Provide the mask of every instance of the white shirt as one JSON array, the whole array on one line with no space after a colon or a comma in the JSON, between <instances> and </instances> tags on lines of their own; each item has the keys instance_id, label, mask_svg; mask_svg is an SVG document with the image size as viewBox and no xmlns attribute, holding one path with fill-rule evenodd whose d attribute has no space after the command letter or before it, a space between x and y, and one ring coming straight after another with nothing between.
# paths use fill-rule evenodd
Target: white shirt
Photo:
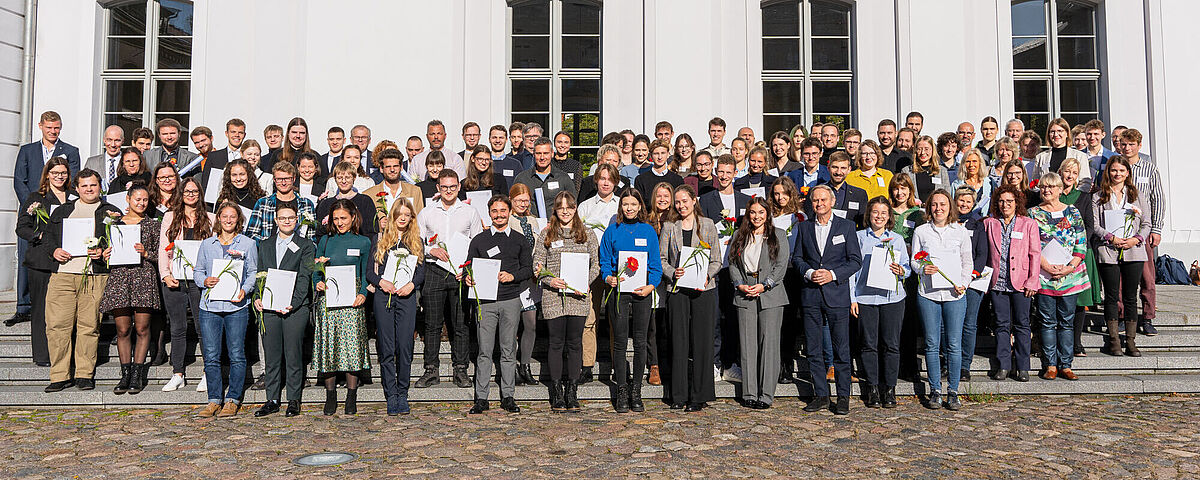
<instances>
[{"instance_id":1,"label":"white shirt","mask_svg":"<svg viewBox=\"0 0 1200 480\"><path fill-rule=\"evenodd\" d=\"M823 224L818 220L814 220L818 252L823 255L825 246L827 242L831 228L832 222L832 214L825 224ZM813 273L817 270L813 269L810 269L804 273L805 277L806 278L811 281ZM830 269L830 273L836 281L836 274Z\"/></svg>"},{"instance_id":2,"label":"white shirt","mask_svg":"<svg viewBox=\"0 0 1200 480\"><path fill-rule=\"evenodd\" d=\"M606 202L598 195L592 197L579 204L578 209L578 214L584 223L592 223L607 226L610 222L619 212L619 198L615 194L610 194L609 198ZM597 236L602 235L603 231L602 229Z\"/></svg>"},{"instance_id":3,"label":"white shirt","mask_svg":"<svg viewBox=\"0 0 1200 480\"><path fill-rule=\"evenodd\" d=\"M922 251L926 251L931 253L940 252L958 255L958 259L961 263L959 278L952 278L954 283L961 286L965 286L970 282L973 266L971 233L961 224L955 223L942 227L936 227L931 223L925 223L914 230L912 242L912 255ZM939 302L952 301L963 297L950 289L944 289L932 290L928 289L927 275L921 275L918 292L922 297ZM912 262L914 272L919 272L924 269L919 262ZM935 265L941 265L950 260L935 259Z\"/></svg>"},{"instance_id":4,"label":"white shirt","mask_svg":"<svg viewBox=\"0 0 1200 480\"><path fill-rule=\"evenodd\" d=\"M227 159L230 161L241 159L241 153L239 148L227 147Z\"/></svg>"},{"instance_id":5,"label":"white shirt","mask_svg":"<svg viewBox=\"0 0 1200 480\"><path fill-rule=\"evenodd\" d=\"M740 216L736 210L735 193L723 194L725 193L719 193L719 196L722 203L723 209L727 210L732 213L729 215L735 217Z\"/></svg>"},{"instance_id":6,"label":"white shirt","mask_svg":"<svg viewBox=\"0 0 1200 480\"><path fill-rule=\"evenodd\" d=\"M474 208L462 201L457 200L448 207L439 200L422 209L417 218L417 224L425 240L437 235L439 240L447 243L456 231L470 238L482 232L483 228L482 220Z\"/></svg>"},{"instance_id":7,"label":"white shirt","mask_svg":"<svg viewBox=\"0 0 1200 480\"><path fill-rule=\"evenodd\" d=\"M109 191L109 185L119 173L120 167L120 154L112 157L108 157L106 152L105 156L104 171L100 172L103 178L102 187L105 191ZM110 177L110 173L113 175Z\"/></svg>"},{"instance_id":8,"label":"white shirt","mask_svg":"<svg viewBox=\"0 0 1200 480\"><path fill-rule=\"evenodd\" d=\"M48 150L46 147L44 142L40 141L39 140L39 144L42 150L43 156L43 164L48 163L51 158L53 157L53 153L57 146L57 140Z\"/></svg>"}]
</instances>

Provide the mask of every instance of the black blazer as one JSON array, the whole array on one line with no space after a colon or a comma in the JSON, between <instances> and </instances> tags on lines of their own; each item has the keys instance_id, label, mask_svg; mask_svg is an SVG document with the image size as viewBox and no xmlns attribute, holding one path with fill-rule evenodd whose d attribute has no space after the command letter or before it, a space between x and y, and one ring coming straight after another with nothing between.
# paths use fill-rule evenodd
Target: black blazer
<instances>
[{"instance_id":1,"label":"black blazer","mask_svg":"<svg viewBox=\"0 0 1200 480\"><path fill-rule=\"evenodd\" d=\"M833 272L837 279L824 285L819 285L804 278L801 299L803 306L814 307L822 304L828 307L839 308L848 308L850 304L850 277L861 269L862 259L854 222L831 215L830 231L825 244L823 253L818 249L816 231L815 217L800 223L797 245L792 254L792 263L799 275L803 278L809 269L826 269Z\"/></svg>"},{"instance_id":2,"label":"black blazer","mask_svg":"<svg viewBox=\"0 0 1200 480\"><path fill-rule=\"evenodd\" d=\"M209 178L213 169L225 169L229 162L229 158L228 154L229 150L228 147L222 149L213 151L209 153L199 174L200 184L201 188L206 188L208 184Z\"/></svg>"},{"instance_id":3,"label":"black blazer","mask_svg":"<svg viewBox=\"0 0 1200 480\"><path fill-rule=\"evenodd\" d=\"M72 214L78 199L67 202L58 208L51 214L47 232L48 236L50 254L62 246L62 226L63 220ZM101 200L94 216L95 224L93 236L100 239L100 249L108 247L103 220L111 212L119 216L123 213L116 207ZM91 263L94 274L108 274L108 268L103 261L95 261Z\"/></svg>"},{"instance_id":4,"label":"black blazer","mask_svg":"<svg viewBox=\"0 0 1200 480\"><path fill-rule=\"evenodd\" d=\"M315 247L313 242L299 235L293 234L290 240L290 244L295 244L298 248L294 251L290 249L284 253L281 264L276 263L278 232L258 243L258 272L265 272L272 268L297 272L291 303L291 314L297 311L302 307L309 305L309 290L311 283L312 266L315 258ZM264 313L275 313L268 311L264 310Z\"/></svg>"},{"instance_id":5,"label":"black blazer","mask_svg":"<svg viewBox=\"0 0 1200 480\"><path fill-rule=\"evenodd\" d=\"M148 187L153 183L152 173L148 171L142 174L132 175L125 173L121 173L110 183L109 190L105 193L110 194L124 192L128 190L128 186L132 186L132 183L140 181L144 185Z\"/></svg>"},{"instance_id":6,"label":"black blazer","mask_svg":"<svg viewBox=\"0 0 1200 480\"><path fill-rule=\"evenodd\" d=\"M328 181L328 177L318 172L317 176L314 177L311 195L319 198L326 190L326 186ZM299 193L300 186L299 182L296 182L297 193Z\"/></svg>"},{"instance_id":7,"label":"black blazer","mask_svg":"<svg viewBox=\"0 0 1200 480\"><path fill-rule=\"evenodd\" d=\"M723 220L721 211L725 208L721 200L719 191L714 190L704 194L699 197L699 202L701 210L704 216L712 220L718 227L719 232L721 229L720 224ZM744 194L736 190L734 191L735 202L735 210L730 212L732 217L740 219L750 200L750 196Z\"/></svg>"},{"instance_id":8,"label":"black blazer","mask_svg":"<svg viewBox=\"0 0 1200 480\"><path fill-rule=\"evenodd\" d=\"M52 273L57 271L59 263L53 259L52 255L55 248L49 238L49 224L38 219L36 214L29 213L30 206L35 203L40 204L39 208L49 212L51 207L61 205L56 196L52 194L43 195L34 190L21 205L18 214L15 233L18 237L27 241L29 245L22 263L25 267ZM68 191L68 199L72 198L72 193Z\"/></svg>"},{"instance_id":9,"label":"black blazer","mask_svg":"<svg viewBox=\"0 0 1200 480\"><path fill-rule=\"evenodd\" d=\"M376 220L377 207L372 199L360 193L351 199L357 208L361 221L359 233L364 236L371 237L378 232L378 224ZM332 205L336 199L335 196L329 196L318 203L315 208L315 218L317 225L317 236L326 235L332 226L324 221L331 213Z\"/></svg>"},{"instance_id":10,"label":"black blazer","mask_svg":"<svg viewBox=\"0 0 1200 480\"><path fill-rule=\"evenodd\" d=\"M866 191L858 187L843 182L842 188L845 192L840 199L834 202L833 209L842 210L846 212L846 219L851 220L856 227L865 227L865 221L866 205L868 200ZM811 203L806 201L803 207L806 217L813 218L814 214ZM822 184L832 186L828 180Z\"/></svg>"},{"instance_id":11,"label":"black blazer","mask_svg":"<svg viewBox=\"0 0 1200 480\"><path fill-rule=\"evenodd\" d=\"M375 256L379 246L377 239L373 239L369 261L370 265L366 272L367 281L376 288L377 293L381 292L380 287L380 283L383 273L386 269L385 266L375 261ZM414 269L412 282L414 285L413 293L421 291L425 274L425 264L423 260L419 260ZM395 287L399 288L404 285L398 285ZM396 298L408 298L398 296Z\"/></svg>"},{"instance_id":12,"label":"black blazer","mask_svg":"<svg viewBox=\"0 0 1200 480\"><path fill-rule=\"evenodd\" d=\"M748 174L739 178L735 179L733 186L737 190L739 191L746 188L750 188L750 183L755 180L757 180L760 187L765 187L767 195L770 195L771 191L770 190L772 185L776 178L764 172L759 174Z\"/></svg>"},{"instance_id":13,"label":"black blazer","mask_svg":"<svg viewBox=\"0 0 1200 480\"><path fill-rule=\"evenodd\" d=\"M577 202L581 203L586 200L597 195L598 191L596 184L595 175L590 175L583 179L579 188L579 192ZM631 180L623 176L619 176L618 184L613 192L619 192L625 188L632 187L633 184Z\"/></svg>"}]
</instances>

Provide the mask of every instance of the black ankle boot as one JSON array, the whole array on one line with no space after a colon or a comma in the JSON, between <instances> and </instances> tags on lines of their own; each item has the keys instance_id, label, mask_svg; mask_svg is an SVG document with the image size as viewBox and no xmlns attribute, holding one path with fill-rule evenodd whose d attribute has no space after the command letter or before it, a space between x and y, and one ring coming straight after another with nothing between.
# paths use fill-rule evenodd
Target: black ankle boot
<instances>
[{"instance_id":1,"label":"black ankle boot","mask_svg":"<svg viewBox=\"0 0 1200 480\"><path fill-rule=\"evenodd\" d=\"M887 387L884 391L882 398L882 406L889 409L896 408L897 405L895 393L895 387Z\"/></svg>"},{"instance_id":2,"label":"black ankle boot","mask_svg":"<svg viewBox=\"0 0 1200 480\"><path fill-rule=\"evenodd\" d=\"M531 368L529 364L522 364L518 366L517 379L519 385L536 385L538 382L531 372Z\"/></svg>"},{"instance_id":3,"label":"black ankle boot","mask_svg":"<svg viewBox=\"0 0 1200 480\"><path fill-rule=\"evenodd\" d=\"M352 389L348 388L347 393L344 409L345 415L357 415L356 395L357 397L357 388Z\"/></svg>"},{"instance_id":4,"label":"black ankle boot","mask_svg":"<svg viewBox=\"0 0 1200 480\"><path fill-rule=\"evenodd\" d=\"M145 377L148 370L145 368L145 364L139 364L135 363L130 367L131 373L128 389L128 393L132 395L140 393L145 388Z\"/></svg>"},{"instance_id":5,"label":"black ankle boot","mask_svg":"<svg viewBox=\"0 0 1200 480\"><path fill-rule=\"evenodd\" d=\"M580 405L578 400L577 389L578 385L577 382L570 380L564 380L564 401L567 411L572 412L576 412L580 411Z\"/></svg>"},{"instance_id":6,"label":"black ankle boot","mask_svg":"<svg viewBox=\"0 0 1200 480\"><path fill-rule=\"evenodd\" d=\"M641 382L636 382L631 385L629 396L629 408L634 412L644 412L644 404L641 395L641 391L642 387Z\"/></svg>"},{"instance_id":7,"label":"black ankle boot","mask_svg":"<svg viewBox=\"0 0 1200 480\"><path fill-rule=\"evenodd\" d=\"M323 415L333 415L336 411L337 401L337 397L336 390L326 389L326 398L323 410Z\"/></svg>"},{"instance_id":8,"label":"black ankle boot","mask_svg":"<svg viewBox=\"0 0 1200 480\"><path fill-rule=\"evenodd\" d=\"M141 385L143 389L148 386L149 380L149 370L151 366L149 363L143 363L141 366Z\"/></svg>"},{"instance_id":9,"label":"black ankle boot","mask_svg":"<svg viewBox=\"0 0 1200 480\"><path fill-rule=\"evenodd\" d=\"M113 388L113 393L118 395L127 393L129 391L132 373L132 364L121 364L121 377L118 384Z\"/></svg>"},{"instance_id":10,"label":"black ankle boot","mask_svg":"<svg viewBox=\"0 0 1200 480\"><path fill-rule=\"evenodd\" d=\"M593 367L582 367L580 375L577 381L578 384L585 384L593 381Z\"/></svg>"},{"instance_id":11,"label":"black ankle boot","mask_svg":"<svg viewBox=\"0 0 1200 480\"><path fill-rule=\"evenodd\" d=\"M549 398L552 410L555 412L563 412L566 408L566 404L564 400L563 383L561 382L551 381L549 385Z\"/></svg>"},{"instance_id":12,"label":"black ankle boot","mask_svg":"<svg viewBox=\"0 0 1200 480\"><path fill-rule=\"evenodd\" d=\"M618 413L627 413L630 411L629 404L629 389L628 385L618 385L616 389L616 395L614 399L614 410Z\"/></svg>"}]
</instances>

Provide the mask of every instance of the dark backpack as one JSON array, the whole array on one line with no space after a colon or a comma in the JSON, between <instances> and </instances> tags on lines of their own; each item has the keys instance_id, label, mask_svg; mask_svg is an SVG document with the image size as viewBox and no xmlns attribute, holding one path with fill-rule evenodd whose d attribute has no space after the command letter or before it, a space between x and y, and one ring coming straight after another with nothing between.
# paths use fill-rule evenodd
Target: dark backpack
<instances>
[{"instance_id":1,"label":"dark backpack","mask_svg":"<svg viewBox=\"0 0 1200 480\"><path fill-rule=\"evenodd\" d=\"M1156 284L1181 285L1186 285L1191 283L1189 279L1188 270L1183 262L1166 254L1157 257L1155 261L1156 279Z\"/></svg>"}]
</instances>

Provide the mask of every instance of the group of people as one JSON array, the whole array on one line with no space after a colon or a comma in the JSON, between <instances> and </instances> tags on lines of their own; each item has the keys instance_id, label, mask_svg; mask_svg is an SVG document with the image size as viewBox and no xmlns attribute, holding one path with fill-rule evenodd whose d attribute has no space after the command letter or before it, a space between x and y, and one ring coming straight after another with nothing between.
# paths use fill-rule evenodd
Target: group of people
<instances>
[{"instance_id":1,"label":"group of people","mask_svg":"<svg viewBox=\"0 0 1200 480\"><path fill-rule=\"evenodd\" d=\"M814 394L804 410L848 414L852 381L860 383L866 407L894 408L897 379L919 380L921 355L928 380L927 408L960 409L959 380L969 380L979 332L990 328L995 342L991 379L1029 381L1032 344L1039 339L1042 378L1076 380L1071 359L1083 355L1084 308L1103 306L1108 354L1138 356L1136 334L1154 335L1153 255L1163 223L1162 180L1136 129L1113 129L1114 153L1101 145L1107 130L1097 119L1076 127L1056 118L1042 137L1009 120L1002 138L996 118L969 123L934 138L922 134L923 116L913 111L901 129L892 119L877 123L877 141L834 124L799 126L760 141L748 126L726 144L726 122L714 117L703 149L667 122L656 124L653 138L628 130L606 134L594 158L581 164L565 131L547 138L539 124L492 125L485 140L474 121L462 126L463 151L450 150L442 121L429 121L425 136L374 146L367 126L328 129L328 154L315 153L303 118L264 129L265 150L236 118L225 124L226 148L214 150L212 129L200 126L188 132L196 153L181 146L182 126L171 118L134 132L129 147L120 126L104 130L104 151L81 163L78 150L59 139L63 119L48 111L39 118L43 138L20 149L14 182L21 204L17 225L28 311L35 362L51 369L47 392L93 388L100 319L113 319L121 374L114 394L137 394L148 386L148 366L170 362L175 373L162 390L184 387L189 320L200 338L204 366L205 416L236 416L261 347L267 401L254 415L277 413L286 387L288 416L297 415L310 363L327 392L323 414L337 412L337 386L345 384L344 412L357 413L357 387L371 378L369 338L374 336L388 414L407 414L415 337L424 337L423 372L412 387L438 385L443 326L447 328L453 384L476 391L471 413L487 411L496 358L501 409L516 413L515 386L545 384L554 411L578 411L578 385L597 379L597 347L608 349L615 412L643 411L642 382L663 386L665 403L688 412L704 409L721 378L742 383L740 403L749 408L769 409L779 384L810 376ZM537 377L530 370L538 324L549 334L545 366ZM606 323L610 338L597 340L597 323Z\"/></svg>"}]
</instances>

